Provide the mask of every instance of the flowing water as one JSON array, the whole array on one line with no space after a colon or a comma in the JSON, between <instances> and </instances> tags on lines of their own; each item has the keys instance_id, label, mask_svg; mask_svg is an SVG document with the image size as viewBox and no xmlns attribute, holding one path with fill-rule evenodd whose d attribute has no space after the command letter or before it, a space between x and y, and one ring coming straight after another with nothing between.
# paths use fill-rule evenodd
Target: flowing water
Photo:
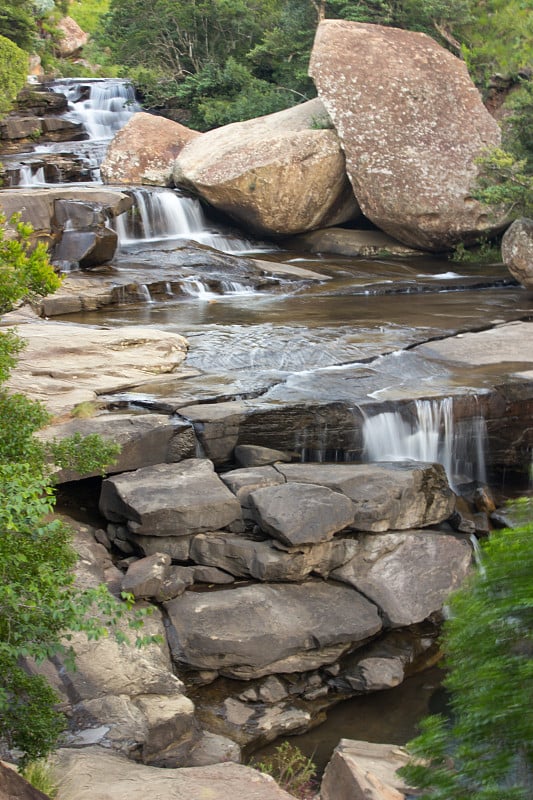
<instances>
[{"instance_id":1,"label":"flowing water","mask_svg":"<svg viewBox=\"0 0 533 800\"><path fill-rule=\"evenodd\" d=\"M131 186L135 210L115 220L121 248L110 272L121 283L134 282L138 287L138 303L63 318L86 324L121 325L148 325L185 335L191 344L186 364L198 371L198 375L178 384L173 376L142 389L144 402L180 392L181 403L247 393L260 394L262 403L307 402L346 402L362 408L370 402L387 401L387 410L367 412L364 427L364 457L368 460L420 459L443 462L451 480L485 480L485 429L482 415L474 416L467 427L453 418L454 396L459 393L482 393L494 383L490 367L451 369L421 356L412 348L420 343L465 331L484 329L498 322L531 318L531 297L513 282L502 265L454 265L442 258L420 256L407 259L372 260L319 257L286 252L271 243L257 243L210 220L198 201L177 191ZM436 671L412 678L399 688L345 703L328 713L328 723L296 741L322 766L340 736L403 743L413 735L418 720L430 706L441 676ZM69 118L83 121L88 140L36 148L45 153L71 152L86 160L94 180L110 138L138 108L130 86L124 81L69 81L54 85L69 97ZM319 273L317 280L275 280L258 287L243 274L224 274L215 281L206 270L184 269L175 278L181 245L191 240L222 252L254 255L275 265L302 267ZM40 167L22 165L19 184L29 187L43 183ZM400 401L411 398L416 412L407 413ZM133 390L123 396L134 403L141 396ZM157 295L153 289L156 282L164 289ZM519 365L509 364L510 376Z\"/></svg>"}]
</instances>

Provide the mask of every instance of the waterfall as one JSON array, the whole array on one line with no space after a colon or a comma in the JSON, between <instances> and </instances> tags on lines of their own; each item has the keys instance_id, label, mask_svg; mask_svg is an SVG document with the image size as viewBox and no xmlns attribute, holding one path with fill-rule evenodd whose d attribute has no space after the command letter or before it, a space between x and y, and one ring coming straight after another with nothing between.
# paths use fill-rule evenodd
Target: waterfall
<instances>
[{"instance_id":1,"label":"waterfall","mask_svg":"<svg viewBox=\"0 0 533 800\"><path fill-rule=\"evenodd\" d=\"M46 184L46 181L43 167L39 167L35 172L32 171L32 167L29 165L20 165L18 186L24 187L35 186L41 186Z\"/></svg>"},{"instance_id":2,"label":"waterfall","mask_svg":"<svg viewBox=\"0 0 533 800\"><path fill-rule=\"evenodd\" d=\"M441 463L444 467L451 485L472 480L486 482L485 456L486 438L486 427L484 418L480 416L458 422L454 421L452 397L439 400L417 400L415 406L416 415L414 419L406 419L400 411L384 412L365 419L363 429L364 457L366 461L392 461L411 460Z\"/></svg>"},{"instance_id":3,"label":"waterfall","mask_svg":"<svg viewBox=\"0 0 533 800\"><path fill-rule=\"evenodd\" d=\"M139 111L141 107L136 101L133 87L129 81L117 79L108 79L104 80L94 79L74 79L62 81L55 81L51 86L53 91L65 94L69 103L69 114L71 118L82 122L85 129L91 139L111 139L117 131L121 129L135 112Z\"/></svg>"},{"instance_id":4,"label":"waterfall","mask_svg":"<svg viewBox=\"0 0 533 800\"><path fill-rule=\"evenodd\" d=\"M257 251L258 247L251 242L219 232L206 218L199 200L183 195L177 190L151 187L125 189L132 196L134 204L132 209L116 218L115 227L119 240L119 247L124 248L132 245L169 240L191 240L228 253Z\"/></svg>"}]
</instances>

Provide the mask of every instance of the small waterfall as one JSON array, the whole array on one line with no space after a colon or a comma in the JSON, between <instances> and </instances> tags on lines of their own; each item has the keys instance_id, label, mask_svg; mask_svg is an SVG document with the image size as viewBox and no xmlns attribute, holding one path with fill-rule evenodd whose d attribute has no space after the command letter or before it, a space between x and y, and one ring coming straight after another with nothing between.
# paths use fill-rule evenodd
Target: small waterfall
<instances>
[{"instance_id":1,"label":"small waterfall","mask_svg":"<svg viewBox=\"0 0 533 800\"><path fill-rule=\"evenodd\" d=\"M364 457L366 461L390 461L411 460L441 463L444 467L451 485L471 480L486 482L485 454L486 436L486 426L484 418L479 415L468 420L454 421L452 397L439 400L416 400L416 419L405 419L400 411L384 412L365 419L363 429Z\"/></svg>"},{"instance_id":2,"label":"small waterfall","mask_svg":"<svg viewBox=\"0 0 533 800\"><path fill-rule=\"evenodd\" d=\"M117 79L88 79L84 80L73 79L62 81L55 81L51 86L53 91L65 94L69 103L69 114L71 118L82 122L88 134L90 139L111 139L117 131L121 129L135 112L139 111L141 107L136 101L133 87L129 81Z\"/></svg>"},{"instance_id":3,"label":"small waterfall","mask_svg":"<svg viewBox=\"0 0 533 800\"><path fill-rule=\"evenodd\" d=\"M199 200L181 194L178 190L150 187L130 188L126 191L132 196L134 203L133 208L116 219L115 227L119 238L119 246L123 248L144 243L184 239L201 243L226 253L256 252L261 249L253 242L213 230L214 226L207 220Z\"/></svg>"},{"instance_id":4,"label":"small waterfall","mask_svg":"<svg viewBox=\"0 0 533 800\"><path fill-rule=\"evenodd\" d=\"M33 171L31 165L20 165L18 186L22 187L39 186L46 185L46 180L43 167L39 167L37 170Z\"/></svg>"},{"instance_id":5,"label":"small waterfall","mask_svg":"<svg viewBox=\"0 0 533 800\"><path fill-rule=\"evenodd\" d=\"M139 284L137 287L137 292L139 299L143 302L149 303L153 303L149 288L144 284Z\"/></svg>"},{"instance_id":6,"label":"small waterfall","mask_svg":"<svg viewBox=\"0 0 533 800\"><path fill-rule=\"evenodd\" d=\"M181 286L183 293L189 296L194 297L202 301L208 302L216 298L220 298L220 295L210 290L207 285L199 279L195 278L187 278L182 282Z\"/></svg>"}]
</instances>

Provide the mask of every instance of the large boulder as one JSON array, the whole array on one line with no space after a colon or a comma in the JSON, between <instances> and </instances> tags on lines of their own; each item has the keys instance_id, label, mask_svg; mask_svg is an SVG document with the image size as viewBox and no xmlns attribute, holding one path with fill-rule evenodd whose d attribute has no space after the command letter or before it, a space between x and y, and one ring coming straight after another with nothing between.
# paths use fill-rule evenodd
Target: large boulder
<instances>
[{"instance_id":1,"label":"large boulder","mask_svg":"<svg viewBox=\"0 0 533 800\"><path fill-rule=\"evenodd\" d=\"M472 548L469 540L465 537L433 531L415 531L392 533L376 536L368 535L360 537L361 548L349 562L331 573L331 577L351 585L379 606L385 623L391 627L409 626L420 622L441 610L451 592L460 586L469 571L472 561Z\"/></svg>"},{"instance_id":2,"label":"large boulder","mask_svg":"<svg viewBox=\"0 0 533 800\"><path fill-rule=\"evenodd\" d=\"M300 585L290 584L254 585L208 593L187 593L165 604L169 620L168 638L174 661L198 669L217 669L227 675L239 676L238 668L242 666L258 675L279 672L305 671L336 659L342 650L379 632L382 624L377 608L352 588L330 583L310 581Z\"/></svg>"},{"instance_id":3,"label":"large boulder","mask_svg":"<svg viewBox=\"0 0 533 800\"><path fill-rule=\"evenodd\" d=\"M396 800L403 800L407 794L411 795L411 791L405 783L397 774L397 770L409 763L410 759L406 751L395 745L370 743L345 739L341 739L326 768L320 790L321 800Z\"/></svg>"},{"instance_id":4,"label":"large boulder","mask_svg":"<svg viewBox=\"0 0 533 800\"><path fill-rule=\"evenodd\" d=\"M231 124L208 132L188 144L176 159L173 174L176 185L187 187L252 231L261 235L288 235L344 222L359 215L358 207L345 174L344 159L336 133L332 130L314 127L327 117L320 101L316 99L293 108L255 119Z\"/></svg>"},{"instance_id":5,"label":"large boulder","mask_svg":"<svg viewBox=\"0 0 533 800\"><path fill-rule=\"evenodd\" d=\"M345 153L347 171L363 213L385 232L411 246L436 251L449 249L459 242L470 242L499 228L504 221L470 196L479 170L475 160L485 151L500 144L499 126L485 108L464 63L424 34L382 26L335 20L324 20L318 27L310 63L310 71L321 99L337 130Z\"/></svg>"},{"instance_id":6,"label":"large boulder","mask_svg":"<svg viewBox=\"0 0 533 800\"><path fill-rule=\"evenodd\" d=\"M60 19L56 24L60 37L55 46L57 53L60 57L68 57L73 55L79 51L88 41L88 36L73 18L67 16Z\"/></svg>"},{"instance_id":7,"label":"large boulder","mask_svg":"<svg viewBox=\"0 0 533 800\"><path fill-rule=\"evenodd\" d=\"M214 800L292 800L292 796L288 794L277 785L272 778L251 768L231 762L203 767L194 767L183 770L169 769L163 770L133 763L127 759L98 747L90 747L82 750L60 749L54 757L54 769L59 785L57 800L144 800L148 796L153 800L189 800L193 798L208 798Z\"/></svg>"},{"instance_id":8,"label":"large boulder","mask_svg":"<svg viewBox=\"0 0 533 800\"><path fill-rule=\"evenodd\" d=\"M143 468L136 471L111 477L103 482L100 500L100 509L105 517L112 522L125 522L133 534L157 536L183 536L226 527L241 520L241 510L239 502L214 472L213 464L206 459L187 459L177 464L164 464Z\"/></svg>"},{"instance_id":9,"label":"large boulder","mask_svg":"<svg viewBox=\"0 0 533 800\"><path fill-rule=\"evenodd\" d=\"M140 112L133 115L126 124L115 136L109 146L101 166L101 175L105 183L124 184L146 184L162 186L172 186L172 171L174 162L184 146L200 134L176 122L144 112Z\"/></svg>"},{"instance_id":10,"label":"large boulder","mask_svg":"<svg viewBox=\"0 0 533 800\"><path fill-rule=\"evenodd\" d=\"M502 259L513 276L527 289L533 289L533 219L522 218L514 221L505 233L502 239Z\"/></svg>"},{"instance_id":11,"label":"large boulder","mask_svg":"<svg viewBox=\"0 0 533 800\"><path fill-rule=\"evenodd\" d=\"M381 462L374 464L277 464L277 468L285 477L287 481L322 485L343 494L352 501L355 515L352 527L360 531L379 532L390 530L405 530L439 523L448 518L454 509L455 497L450 488L442 465L413 462Z\"/></svg>"}]
</instances>

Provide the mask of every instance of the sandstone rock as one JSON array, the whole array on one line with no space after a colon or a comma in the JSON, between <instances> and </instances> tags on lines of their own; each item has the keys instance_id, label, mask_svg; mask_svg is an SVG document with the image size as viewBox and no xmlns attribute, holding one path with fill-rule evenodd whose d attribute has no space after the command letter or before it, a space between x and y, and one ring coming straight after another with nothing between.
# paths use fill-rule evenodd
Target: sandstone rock
<instances>
[{"instance_id":1,"label":"sandstone rock","mask_svg":"<svg viewBox=\"0 0 533 800\"><path fill-rule=\"evenodd\" d=\"M288 249L314 253L324 253L355 257L364 257L405 256L421 254L420 250L408 246L389 236L382 231L374 230L357 230L338 228L327 228L292 237L284 243Z\"/></svg>"},{"instance_id":2,"label":"sandstone rock","mask_svg":"<svg viewBox=\"0 0 533 800\"><path fill-rule=\"evenodd\" d=\"M241 750L238 744L230 738L212 733L208 731L204 731L188 756L188 766L193 767L205 766L227 762L241 763Z\"/></svg>"},{"instance_id":3,"label":"sandstone rock","mask_svg":"<svg viewBox=\"0 0 533 800\"><path fill-rule=\"evenodd\" d=\"M162 584L169 575L169 569L171 562L170 557L165 554L157 553L136 561L130 565L122 582L122 591L130 593L137 599L155 597L158 593Z\"/></svg>"},{"instance_id":4,"label":"sandstone rock","mask_svg":"<svg viewBox=\"0 0 533 800\"><path fill-rule=\"evenodd\" d=\"M363 213L386 233L411 246L438 251L448 249L458 242L469 242L498 230L504 222L503 215L496 219L488 208L472 198L471 194L479 168L474 161L487 149L500 145L500 131L498 125L485 108L464 63L424 34L387 27L336 20L324 20L318 27L309 68L320 97L338 132L346 157L346 168Z\"/></svg>"},{"instance_id":5,"label":"sandstone rock","mask_svg":"<svg viewBox=\"0 0 533 800\"><path fill-rule=\"evenodd\" d=\"M161 767L169 767L188 766L188 754L200 736L194 714L195 709L192 701L183 695L177 695L172 697L152 695L146 695L136 698L136 705L141 711L146 722L147 731L142 750L142 759L143 763Z\"/></svg>"},{"instance_id":6,"label":"sandstone rock","mask_svg":"<svg viewBox=\"0 0 533 800\"><path fill-rule=\"evenodd\" d=\"M533 289L533 219L522 218L514 221L505 233L502 239L502 259L511 273L526 289Z\"/></svg>"},{"instance_id":7,"label":"sandstone rock","mask_svg":"<svg viewBox=\"0 0 533 800\"><path fill-rule=\"evenodd\" d=\"M401 530L439 523L448 517L454 508L454 496L448 484L442 465L411 462L382 462L378 464L279 464L277 468L290 482L311 483L325 486L336 492L341 492L353 501L355 516L352 526L357 530L378 532L393 529Z\"/></svg>"},{"instance_id":8,"label":"sandstone rock","mask_svg":"<svg viewBox=\"0 0 533 800\"><path fill-rule=\"evenodd\" d=\"M100 500L100 508L104 516L111 521L126 522L132 533L156 536L183 536L224 527L236 522L242 517L239 503L214 472L212 463L205 459L188 459L178 464L157 465L107 479L103 484Z\"/></svg>"},{"instance_id":9,"label":"sandstone rock","mask_svg":"<svg viewBox=\"0 0 533 800\"><path fill-rule=\"evenodd\" d=\"M176 537L175 535L163 536L140 535L132 533L124 525L124 536L127 541L134 545L135 549L147 556L157 552L167 553L173 561L187 561L189 557L190 544L194 538L194 534Z\"/></svg>"},{"instance_id":10,"label":"sandstone rock","mask_svg":"<svg viewBox=\"0 0 533 800\"><path fill-rule=\"evenodd\" d=\"M88 231L66 231L61 235L61 239L55 247L53 253L54 262L67 263L73 267L83 269L107 263L111 261L115 253L118 241L117 233L107 226L101 225L98 230Z\"/></svg>"},{"instance_id":11,"label":"sandstone rock","mask_svg":"<svg viewBox=\"0 0 533 800\"><path fill-rule=\"evenodd\" d=\"M210 203L256 233L262 235L285 235L343 222L358 215L358 209L344 171L344 161L336 134L333 130L313 129L313 120L324 115L322 104L316 99L296 107L255 119L231 124L208 132L187 145L176 160L173 175L176 185L190 188Z\"/></svg>"},{"instance_id":12,"label":"sandstone rock","mask_svg":"<svg viewBox=\"0 0 533 800\"><path fill-rule=\"evenodd\" d=\"M20 775L18 773L16 767L0 762L0 800L49 800L49 796L35 788Z\"/></svg>"},{"instance_id":13,"label":"sandstone rock","mask_svg":"<svg viewBox=\"0 0 533 800\"><path fill-rule=\"evenodd\" d=\"M42 125L40 117L30 116L19 117L17 116L6 116L0 123L0 139L14 140L23 139L36 135L40 135L42 131Z\"/></svg>"},{"instance_id":14,"label":"sandstone rock","mask_svg":"<svg viewBox=\"0 0 533 800\"><path fill-rule=\"evenodd\" d=\"M18 108L33 112L34 115L41 116L52 113L61 113L67 111L68 107L68 102L65 94L58 92L41 90L27 86L18 93L16 102Z\"/></svg>"},{"instance_id":15,"label":"sandstone rock","mask_svg":"<svg viewBox=\"0 0 533 800\"><path fill-rule=\"evenodd\" d=\"M321 800L403 800L409 789L395 771L409 762L409 757L404 749L394 745L370 743L345 739L341 739L324 773L320 791Z\"/></svg>"},{"instance_id":16,"label":"sandstone rock","mask_svg":"<svg viewBox=\"0 0 533 800\"><path fill-rule=\"evenodd\" d=\"M252 519L252 515L250 499L250 495L254 490L268 486L272 486L281 484L285 482L285 478L272 466L266 465L237 469L221 474L221 478L231 491L235 494L239 501L243 510L243 517L246 519Z\"/></svg>"},{"instance_id":17,"label":"sandstone rock","mask_svg":"<svg viewBox=\"0 0 533 800\"><path fill-rule=\"evenodd\" d=\"M242 747L260 743L264 744L284 735L301 733L308 729L311 721L311 714L307 711L289 703L280 703L274 706L266 706L261 703L255 706L231 697L220 703L205 707L200 713L202 718L209 727L221 735L231 737Z\"/></svg>"},{"instance_id":18,"label":"sandstone rock","mask_svg":"<svg viewBox=\"0 0 533 800\"><path fill-rule=\"evenodd\" d=\"M27 343L9 380L9 386L12 391L20 391L34 399L41 400L52 413L65 413L81 402L96 400L97 395L122 389L163 373L174 373L185 358L187 345L186 340L178 334L166 333L147 327L133 326L109 329L45 321L24 324L24 330L17 330Z\"/></svg>"},{"instance_id":19,"label":"sandstone rock","mask_svg":"<svg viewBox=\"0 0 533 800\"><path fill-rule=\"evenodd\" d=\"M272 464L278 461L285 462L290 462L291 458L290 454L275 449L253 445L238 445L235 449L235 458L242 468L253 467L260 467L266 465Z\"/></svg>"},{"instance_id":20,"label":"sandstone rock","mask_svg":"<svg viewBox=\"0 0 533 800\"><path fill-rule=\"evenodd\" d=\"M216 567L199 565L193 568L194 578L195 582L219 585L234 583L234 576Z\"/></svg>"},{"instance_id":21,"label":"sandstone rock","mask_svg":"<svg viewBox=\"0 0 533 800\"><path fill-rule=\"evenodd\" d=\"M193 539L190 550L190 558L198 563L218 567L236 577L252 577L261 581L301 581L311 573L315 572L325 577L334 569L347 562L358 549L357 541L346 539L339 539L310 546L291 548L289 552L279 549L272 540L256 541L241 536L219 532L199 535Z\"/></svg>"},{"instance_id":22,"label":"sandstone rock","mask_svg":"<svg viewBox=\"0 0 533 800\"><path fill-rule=\"evenodd\" d=\"M315 656L319 666L321 660L320 649L360 641L380 631L381 624L376 608L358 593L335 584L309 582L301 585L255 585L203 594L188 593L165 604L171 625L167 634L175 662L199 669L226 669L239 665L257 668L268 668L268 672L291 671L286 669L270 669L273 663L299 653Z\"/></svg>"},{"instance_id":23,"label":"sandstone rock","mask_svg":"<svg viewBox=\"0 0 533 800\"><path fill-rule=\"evenodd\" d=\"M73 55L83 47L88 42L88 34L84 32L75 20L68 16L59 20L56 25L60 33L60 37L55 46L60 57L67 57Z\"/></svg>"},{"instance_id":24,"label":"sandstone rock","mask_svg":"<svg viewBox=\"0 0 533 800\"><path fill-rule=\"evenodd\" d=\"M189 439L191 432L190 426L166 415L154 414L105 414L85 419L75 419L49 426L38 433L39 438L45 441L59 440L78 434L85 436L96 434L104 439L120 445L120 452L114 463L106 468L108 473L118 473L130 471L143 467L180 460L180 444ZM98 470L81 475L70 470L61 470L54 473L54 482L59 483L99 474ZM194 450L187 446L188 455L193 456Z\"/></svg>"},{"instance_id":25,"label":"sandstone rock","mask_svg":"<svg viewBox=\"0 0 533 800\"><path fill-rule=\"evenodd\" d=\"M185 770L163 769L133 763L125 758L98 747L90 747L80 750L61 749L55 754L54 764L59 780L58 800L145 800L148 795L151 800L188 800L205 796L213 800L291 800L291 796L277 786L273 779L250 768L230 762L210 766L189 768Z\"/></svg>"},{"instance_id":26,"label":"sandstone rock","mask_svg":"<svg viewBox=\"0 0 533 800\"><path fill-rule=\"evenodd\" d=\"M170 120L140 111L133 115L123 128L115 135L108 148L100 169L104 183L123 184L148 184L162 186L171 186L173 164L183 147L201 134Z\"/></svg>"},{"instance_id":27,"label":"sandstone rock","mask_svg":"<svg viewBox=\"0 0 533 800\"><path fill-rule=\"evenodd\" d=\"M436 612L440 612L449 594L460 585L468 573L472 560L472 549L469 541L463 537L431 531L410 531L406 533L390 533L375 537L367 535L360 537L361 549L351 561L332 573L331 577L349 583L380 607L384 619L389 627L398 627L412 625L429 617Z\"/></svg>"},{"instance_id":28,"label":"sandstone rock","mask_svg":"<svg viewBox=\"0 0 533 800\"><path fill-rule=\"evenodd\" d=\"M250 501L253 515L262 530L288 546L294 546L302 544L314 544L331 539L335 533L347 527L353 522L354 516L353 506L349 499L341 494L319 485L291 482L292 483L258 489L250 494Z\"/></svg>"}]
</instances>

